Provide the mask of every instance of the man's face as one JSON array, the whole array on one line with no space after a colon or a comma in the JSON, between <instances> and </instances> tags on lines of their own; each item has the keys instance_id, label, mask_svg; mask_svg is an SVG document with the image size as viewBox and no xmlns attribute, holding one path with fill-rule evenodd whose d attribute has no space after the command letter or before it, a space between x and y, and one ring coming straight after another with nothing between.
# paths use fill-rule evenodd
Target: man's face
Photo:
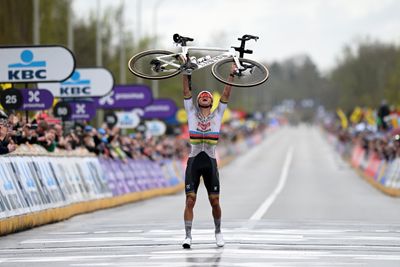
<instances>
[{"instance_id":1,"label":"man's face","mask_svg":"<svg viewBox=\"0 0 400 267\"><path fill-rule=\"evenodd\" d=\"M0 134L3 136L7 134L8 130L7 124L5 122L1 121L0 122Z\"/></svg>"},{"instance_id":2,"label":"man's face","mask_svg":"<svg viewBox=\"0 0 400 267\"><path fill-rule=\"evenodd\" d=\"M207 107L211 106L212 102L212 100L209 94L207 93L201 93L198 99L198 102L199 106L203 107Z\"/></svg>"}]
</instances>

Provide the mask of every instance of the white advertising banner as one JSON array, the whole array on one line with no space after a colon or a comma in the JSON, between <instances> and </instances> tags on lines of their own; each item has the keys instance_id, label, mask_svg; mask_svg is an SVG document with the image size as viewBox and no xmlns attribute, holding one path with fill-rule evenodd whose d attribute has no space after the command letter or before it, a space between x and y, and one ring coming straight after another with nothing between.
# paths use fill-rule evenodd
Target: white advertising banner
<instances>
[{"instance_id":1,"label":"white advertising banner","mask_svg":"<svg viewBox=\"0 0 400 267\"><path fill-rule=\"evenodd\" d=\"M7 159L0 157L0 218L4 217L13 216L29 212L29 207L28 207L17 181L15 180L10 167L10 163Z\"/></svg>"},{"instance_id":2,"label":"white advertising banner","mask_svg":"<svg viewBox=\"0 0 400 267\"><path fill-rule=\"evenodd\" d=\"M27 46L25 47L0 47L0 82L18 83L41 82L56 82L66 80L73 73L75 66L75 59L72 53L67 48L60 46Z\"/></svg>"},{"instance_id":3,"label":"white advertising banner","mask_svg":"<svg viewBox=\"0 0 400 267\"><path fill-rule=\"evenodd\" d=\"M137 112L131 111L129 112L117 112L115 113L118 119L118 121L116 125L116 127L123 129L132 129L136 128L139 124L140 122L140 118Z\"/></svg>"},{"instance_id":4,"label":"white advertising banner","mask_svg":"<svg viewBox=\"0 0 400 267\"><path fill-rule=\"evenodd\" d=\"M69 79L62 82L54 83L39 83L37 87L50 90L54 97L66 98L85 97L96 97L103 96L109 93L112 89L114 85L114 80L113 76L110 71L104 68L77 68Z\"/></svg>"},{"instance_id":5,"label":"white advertising banner","mask_svg":"<svg viewBox=\"0 0 400 267\"><path fill-rule=\"evenodd\" d=\"M167 128L165 123L161 121L157 120L152 120L154 121L147 121L145 122L146 126L146 134L152 136L161 136L165 134Z\"/></svg>"}]
</instances>

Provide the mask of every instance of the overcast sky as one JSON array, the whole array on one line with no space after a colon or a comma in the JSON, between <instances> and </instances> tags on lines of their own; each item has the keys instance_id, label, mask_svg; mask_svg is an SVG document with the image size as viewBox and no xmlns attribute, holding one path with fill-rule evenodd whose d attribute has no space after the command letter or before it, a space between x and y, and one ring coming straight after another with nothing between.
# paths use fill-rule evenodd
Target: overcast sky
<instances>
[{"instance_id":1,"label":"overcast sky","mask_svg":"<svg viewBox=\"0 0 400 267\"><path fill-rule=\"evenodd\" d=\"M195 45L209 45L227 47L238 44L237 37L247 33L261 37L258 42L248 46L255 51L251 58L271 62L277 60L283 60L294 55L308 54L322 71L327 71L334 65L344 46L362 38L368 37L386 42L400 44L400 0L394 0L245 0L100 0L102 10L111 6L117 6L123 1L125 5L124 19L126 27L135 34L150 35L157 31L159 38L158 48L167 49L173 49L172 34L177 33L195 38ZM98 0L74 0L74 9L77 17L85 17L91 10L95 10ZM141 16L137 16L138 6L141 11Z\"/></svg>"}]
</instances>

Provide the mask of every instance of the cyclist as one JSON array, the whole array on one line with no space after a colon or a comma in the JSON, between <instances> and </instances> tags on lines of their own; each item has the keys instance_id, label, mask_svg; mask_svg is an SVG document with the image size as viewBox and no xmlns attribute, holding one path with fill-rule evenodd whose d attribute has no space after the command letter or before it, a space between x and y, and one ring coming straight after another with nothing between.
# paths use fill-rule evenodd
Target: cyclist
<instances>
[{"instance_id":1,"label":"cyclist","mask_svg":"<svg viewBox=\"0 0 400 267\"><path fill-rule=\"evenodd\" d=\"M215 149L218 141L222 118L228 102L231 92L231 86L225 85L218 107L211 113L211 109L213 102L213 95L208 91L201 91L197 96L196 105L193 104L192 96L190 88L188 76L183 74L183 84L184 106L187 113L191 147L191 151L189 157L185 174L185 181L186 203L184 213L184 219L186 236L182 246L185 248L190 248L192 239L191 232L193 217L193 211L196 201L196 196L200 181L201 175L207 190L210 204L211 204L215 227L215 233L216 243L218 247L224 247L224 242L221 230L221 210L219 200L220 187L218 170L215 155ZM233 80L233 74L228 78Z\"/></svg>"}]
</instances>

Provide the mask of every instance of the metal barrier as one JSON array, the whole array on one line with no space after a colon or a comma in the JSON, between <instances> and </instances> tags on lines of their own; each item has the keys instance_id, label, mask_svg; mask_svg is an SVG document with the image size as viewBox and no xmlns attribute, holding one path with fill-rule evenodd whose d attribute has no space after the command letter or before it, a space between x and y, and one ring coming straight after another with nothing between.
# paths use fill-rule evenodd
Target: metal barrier
<instances>
[{"instance_id":1,"label":"metal barrier","mask_svg":"<svg viewBox=\"0 0 400 267\"><path fill-rule=\"evenodd\" d=\"M333 134L328 134L328 141L334 146L336 151L346 160L347 160L354 169L366 180L375 187L386 194L393 196L400 196L400 159L398 157L391 161L379 159L378 155L374 152L367 153L365 149L358 145L354 145L350 143L341 143Z\"/></svg>"},{"instance_id":2,"label":"metal barrier","mask_svg":"<svg viewBox=\"0 0 400 267\"><path fill-rule=\"evenodd\" d=\"M131 160L107 159L89 156L83 152L82 156L71 155L70 152L64 152L64 156L47 153L42 147L34 146L29 148L21 146L20 153L0 157L0 236L33 227L66 219L78 214L94 211L99 209L108 208L160 195L176 193L184 189L184 162L175 160L162 160L157 162L149 160ZM263 140L264 133L260 133L242 139L234 144L224 147L217 147L220 155L220 165L226 164L236 156L246 151ZM31 155L33 150L35 155Z\"/></svg>"},{"instance_id":3,"label":"metal barrier","mask_svg":"<svg viewBox=\"0 0 400 267\"><path fill-rule=\"evenodd\" d=\"M65 219L74 215L102 208L107 208L158 195L163 195L177 192L183 190L183 167L179 161L171 160L164 160L157 162L146 160L129 160L125 161L108 159L99 159L95 157L80 157L74 156L68 157L46 156L12 156L0 157L0 236L9 233L34 226Z\"/></svg>"}]
</instances>

